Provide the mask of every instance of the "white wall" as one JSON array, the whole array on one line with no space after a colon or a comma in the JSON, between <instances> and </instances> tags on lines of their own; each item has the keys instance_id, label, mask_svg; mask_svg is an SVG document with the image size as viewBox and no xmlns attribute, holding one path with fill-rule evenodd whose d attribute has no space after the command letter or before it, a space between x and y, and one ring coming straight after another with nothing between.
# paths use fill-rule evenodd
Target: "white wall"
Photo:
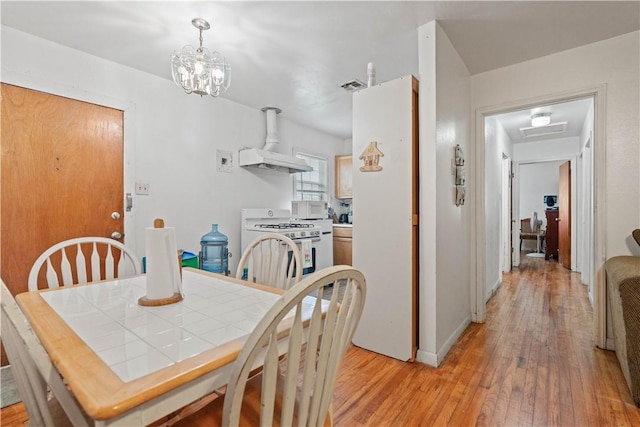
<instances>
[{"instance_id":1,"label":"white wall","mask_svg":"<svg viewBox=\"0 0 640 427\"><path fill-rule=\"evenodd\" d=\"M640 32L633 32L625 35L503 68L472 76L471 81L473 111L495 105L503 105L571 91L578 91L606 84L605 112L606 117L605 140L600 142L606 145L605 182L606 202L602 206L605 210L605 257L631 253L627 243L630 232L640 224L640 151L638 122L639 118L639 38Z\"/></svg>"},{"instance_id":2,"label":"white wall","mask_svg":"<svg viewBox=\"0 0 640 427\"><path fill-rule=\"evenodd\" d=\"M514 161L519 163L568 159L575 157L580 149L580 137L567 137L542 141L522 143L515 144L513 149L514 157ZM593 115L590 122L593 123Z\"/></svg>"},{"instance_id":3,"label":"white wall","mask_svg":"<svg viewBox=\"0 0 640 427\"><path fill-rule=\"evenodd\" d=\"M419 27L420 106L420 236L419 343L418 360L437 366L470 322L470 303L469 294L471 233L470 228L472 199L473 195L468 191L466 205L455 206L455 185L452 163L456 144L460 144L466 156L469 151L469 73L447 36L434 21ZM465 166L467 179L473 175L472 162L466 161Z\"/></svg>"},{"instance_id":4,"label":"white wall","mask_svg":"<svg viewBox=\"0 0 640 427\"><path fill-rule=\"evenodd\" d=\"M486 289L486 299L490 298L501 283L502 267L501 269L500 255L502 251L501 231L502 227L501 219L502 205L502 197L506 197L502 192L502 165L503 153L513 159L513 144L503 127L495 117L488 117L485 121L485 225L486 232L485 237L485 253L492 255L486 257L485 277Z\"/></svg>"},{"instance_id":5,"label":"white wall","mask_svg":"<svg viewBox=\"0 0 640 427\"><path fill-rule=\"evenodd\" d=\"M151 226L154 218L163 217L167 225L176 228L178 246L192 252L198 253L200 237L209 231L212 223L219 223L220 231L229 236L230 267L233 272L240 256L240 209L257 207L289 208L293 192L292 179L289 175L261 174L237 167L230 173L216 172L216 150L230 150L233 154L233 162L237 163L238 149L249 146L256 147L263 145L266 131L264 113L225 99L187 95L170 81L71 49L6 27L2 27L2 81L30 88L125 110L125 192L133 192L134 180L150 182L150 196L135 196L133 212L126 215L126 242L141 258L144 254L144 228ZM327 155L331 165L335 154L341 153L344 145L343 139L300 126L285 119L286 111L277 118L281 153L292 153L293 145Z\"/></svg>"}]
</instances>

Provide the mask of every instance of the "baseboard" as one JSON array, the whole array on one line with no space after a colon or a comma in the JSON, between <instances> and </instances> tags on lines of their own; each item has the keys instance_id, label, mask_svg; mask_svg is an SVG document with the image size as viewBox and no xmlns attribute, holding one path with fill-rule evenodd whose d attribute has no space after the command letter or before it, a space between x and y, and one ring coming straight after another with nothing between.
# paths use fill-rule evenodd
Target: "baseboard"
<instances>
[{"instance_id":1,"label":"baseboard","mask_svg":"<svg viewBox=\"0 0 640 427\"><path fill-rule=\"evenodd\" d=\"M417 351L416 358L417 361L437 368L444 360L447 354L459 339L471 322L471 317L469 314L453 332L449 338L445 342L443 346L435 353L419 350Z\"/></svg>"},{"instance_id":2,"label":"baseboard","mask_svg":"<svg viewBox=\"0 0 640 427\"><path fill-rule=\"evenodd\" d=\"M498 279L496 283L487 291L486 300L485 302L487 302L494 296L498 289L502 284L501 278L499 279Z\"/></svg>"},{"instance_id":3,"label":"baseboard","mask_svg":"<svg viewBox=\"0 0 640 427\"><path fill-rule=\"evenodd\" d=\"M615 347L614 340L611 338L607 338L606 341L606 348L604 349L608 350L615 351Z\"/></svg>"},{"instance_id":4,"label":"baseboard","mask_svg":"<svg viewBox=\"0 0 640 427\"><path fill-rule=\"evenodd\" d=\"M438 367L438 359L437 354L420 350L418 350L416 356L416 361L434 367Z\"/></svg>"}]
</instances>

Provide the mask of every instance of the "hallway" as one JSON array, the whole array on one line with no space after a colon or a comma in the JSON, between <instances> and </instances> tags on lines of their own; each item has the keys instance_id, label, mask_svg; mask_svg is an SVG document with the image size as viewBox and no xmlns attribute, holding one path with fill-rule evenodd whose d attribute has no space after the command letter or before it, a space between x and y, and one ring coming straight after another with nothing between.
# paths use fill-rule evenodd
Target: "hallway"
<instances>
[{"instance_id":1,"label":"hallway","mask_svg":"<svg viewBox=\"0 0 640 427\"><path fill-rule=\"evenodd\" d=\"M594 348L592 338L592 311L587 298L587 288L579 283L579 275L563 268L556 262L523 256L521 268L503 276L503 283L487 306L487 323L471 324L438 369L419 364L404 363L357 348L350 349L343 363L334 394L334 422L338 426L377 425L418 426L463 426L478 425L501 426L623 426L640 425L640 410L633 405L615 353Z\"/></svg>"}]
</instances>

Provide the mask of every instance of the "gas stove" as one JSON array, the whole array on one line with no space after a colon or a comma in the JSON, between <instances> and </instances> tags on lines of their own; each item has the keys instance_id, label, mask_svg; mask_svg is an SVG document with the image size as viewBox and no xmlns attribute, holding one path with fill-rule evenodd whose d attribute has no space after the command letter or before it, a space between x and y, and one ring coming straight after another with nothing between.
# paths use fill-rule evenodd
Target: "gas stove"
<instances>
[{"instance_id":1,"label":"gas stove","mask_svg":"<svg viewBox=\"0 0 640 427\"><path fill-rule=\"evenodd\" d=\"M278 233L295 240L314 238L317 239L323 234L320 226L312 220L291 220L289 209L243 209L241 214L242 232L247 237L261 233Z\"/></svg>"},{"instance_id":2,"label":"gas stove","mask_svg":"<svg viewBox=\"0 0 640 427\"><path fill-rule=\"evenodd\" d=\"M265 233L278 233L290 238L302 248L306 245L311 245L314 259L314 268L305 270L305 274L309 274L317 268L324 268L333 264L333 248L332 225L330 220L308 220L292 219L290 210L286 209L241 209L241 246L243 251L255 238Z\"/></svg>"},{"instance_id":3,"label":"gas stove","mask_svg":"<svg viewBox=\"0 0 640 427\"><path fill-rule=\"evenodd\" d=\"M263 233L277 233L285 235L293 240L313 238L321 235L320 227L313 223L301 222L278 222L276 223L258 223L251 225L247 223L247 230L257 231Z\"/></svg>"}]
</instances>

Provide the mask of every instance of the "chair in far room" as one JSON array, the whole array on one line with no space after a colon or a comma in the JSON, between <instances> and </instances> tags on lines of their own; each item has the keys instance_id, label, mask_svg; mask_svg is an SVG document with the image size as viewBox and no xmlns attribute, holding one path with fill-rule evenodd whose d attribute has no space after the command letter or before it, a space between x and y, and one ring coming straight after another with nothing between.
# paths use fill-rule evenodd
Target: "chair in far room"
<instances>
[{"instance_id":1,"label":"chair in far room","mask_svg":"<svg viewBox=\"0 0 640 427\"><path fill-rule=\"evenodd\" d=\"M537 212L533 212L532 217L530 218L526 218L521 220L520 238L520 250L522 250L522 244L523 240L536 240L536 252L541 252L544 239L545 235L545 231L541 229L542 224L542 220L539 220L537 216Z\"/></svg>"}]
</instances>

